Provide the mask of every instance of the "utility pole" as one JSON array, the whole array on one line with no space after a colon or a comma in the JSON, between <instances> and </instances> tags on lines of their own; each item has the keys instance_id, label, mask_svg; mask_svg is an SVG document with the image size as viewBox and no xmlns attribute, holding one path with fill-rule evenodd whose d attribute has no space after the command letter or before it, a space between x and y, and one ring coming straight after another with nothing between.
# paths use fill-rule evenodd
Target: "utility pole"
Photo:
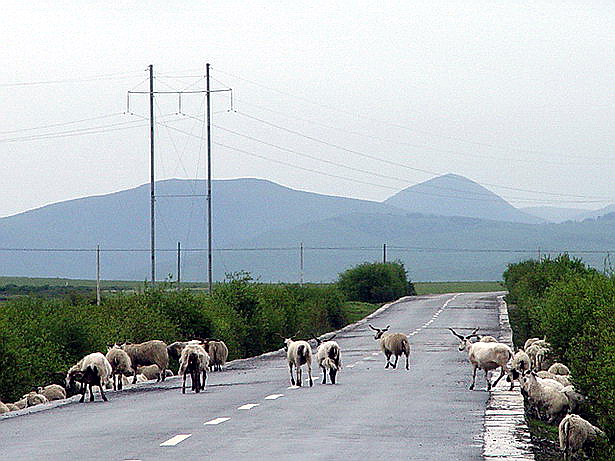
<instances>
[{"instance_id":1,"label":"utility pole","mask_svg":"<svg viewBox=\"0 0 615 461\"><path fill-rule=\"evenodd\" d=\"M96 254L96 295L97 305L99 306L101 303L101 297L100 276L100 245L97 245Z\"/></svg>"},{"instance_id":2,"label":"utility pole","mask_svg":"<svg viewBox=\"0 0 615 461\"><path fill-rule=\"evenodd\" d=\"M207 116L207 192L208 214L208 285L209 293L212 293L213 276L212 275L212 204L211 183L212 178L211 167L211 103L210 80L210 64L206 62L206 98L207 102L206 106Z\"/></svg>"},{"instance_id":3,"label":"utility pole","mask_svg":"<svg viewBox=\"0 0 615 461\"><path fill-rule=\"evenodd\" d=\"M302 241L300 244L300 286L303 286L304 280L304 246Z\"/></svg>"},{"instance_id":4,"label":"utility pole","mask_svg":"<svg viewBox=\"0 0 615 461\"><path fill-rule=\"evenodd\" d=\"M153 286L156 282L155 275L155 174L154 176L155 166L154 147L155 143L154 136L154 86L153 65L149 65L149 93L150 115L150 226L150 234L151 240L150 244L151 250L151 280Z\"/></svg>"},{"instance_id":5,"label":"utility pole","mask_svg":"<svg viewBox=\"0 0 615 461\"><path fill-rule=\"evenodd\" d=\"M541 262L541 250L539 246L538 249L538 262Z\"/></svg>"},{"instance_id":6,"label":"utility pole","mask_svg":"<svg viewBox=\"0 0 615 461\"><path fill-rule=\"evenodd\" d=\"M177 289L181 288L180 287L181 275L181 245L179 241L177 243Z\"/></svg>"},{"instance_id":7,"label":"utility pole","mask_svg":"<svg viewBox=\"0 0 615 461\"><path fill-rule=\"evenodd\" d=\"M387 245L385 242L383 245L383 263L386 263L387 261Z\"/></svg>"}]
</instances>

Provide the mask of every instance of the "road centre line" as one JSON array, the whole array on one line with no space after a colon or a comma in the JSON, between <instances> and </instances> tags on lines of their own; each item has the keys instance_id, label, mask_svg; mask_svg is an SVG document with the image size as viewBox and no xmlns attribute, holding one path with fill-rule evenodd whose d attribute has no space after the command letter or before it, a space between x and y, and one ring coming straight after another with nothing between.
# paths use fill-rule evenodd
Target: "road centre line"
<instances>
[{"instance_id":1,"label":"road centre line","mask_svg":"<svg viewBox=\"0 0 615 461\"><path fill-rule=\"evenodd\" d=\"M160 444L161 447L171 446L175 446L186 439L192 436L192 434L179 434Z\"/></svg>"},{"instance_id":2,"label":"road centre line","mask_svg":"<svg viewBox=\"0 0 615 461\"><path fill-rule=\"evenodd\" d=\"M247 403L249 404L245 404L239 407L238 406L238 410L249 410L260 405L261 404L253 403Z\"/></svg>"},{"instance_id":3,"label":"road centre line","mask_svg":"<svg viewBox=\"0 0 615 461\"><path fill-rule=\"evenodd\" d=\"M230 417L220 417L213 419L204 423L204 425L217 425L227 421L231 419Z\"/></svg>"},{"instance_id":4,"label":"road centre line","mask_svg":"<svg viewBox=\"0 0 615 461\"><path fill-rule=\"evenodd\" d=\"M272 394L265 397L265 400L275 400L279 398L284 396L284 394Z\"/></svg>"}]
</instances>

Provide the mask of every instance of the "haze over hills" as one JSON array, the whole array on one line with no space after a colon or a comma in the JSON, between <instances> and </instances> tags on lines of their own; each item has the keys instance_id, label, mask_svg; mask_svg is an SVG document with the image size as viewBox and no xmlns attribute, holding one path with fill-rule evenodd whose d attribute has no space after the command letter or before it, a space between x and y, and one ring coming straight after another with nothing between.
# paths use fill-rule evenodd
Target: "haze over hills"
<instances>
[{"instance_id":1,"label":"haze over hills","mask_svg":"<svg viewBox=\"0 0 615 461\"><path fill-rule=\"evenodd\" d=\"M445 216L460 216L503 221L538 224L546 221L542 219L522 212L494 193L477 183L462 176L451 174L446 174L407 188L397 193L388 199L384 203L412 212Z\"/></svg>"},{"instance_id":2,"label":"haze over hills","mask_svg":"<svg viewBox=\"0 0 615 461\"><path fill-rule=\"evenodd\" d=\"M556 223L570 220L573 221L582 221L586 219L595 219L615 212L615 204L613 204L596 210L592 210L571 208L563 208L546 206L542 207L530 207L520 208L523 212L542 218L550 222L554 222Z\"/></svg>"},{"instance_id":3,"label":"haze over hills","mask_svg":"<svg viewBox=\"0 0 615 461\"><path fill-rule=\"evenodd\" d=\"M267 281L297 281L299 277L299 243L305 243L305 281L330 281L348 265L381 258L381 245L387 242L389 259L402 258L415 280L498 280L507 263L522 257L534 256L536 248L614 250L615 238L610 230L613 223L608 217L581 223L533 224L520 222L528 217L480 185L461 177L448 175L408 189L382 203L298 191L268 181L256 179L218 180L214 182L214 277L221 280L226 272L247 270ZM112 194L82 198L59 203L0 219L0 275L94 278L95 274L95 247L100 243L102 251L102 278L143 280L149 277L149 184ZM169 180L157 183L157 272L159 280L176 273L175 250L178 240L187 251L182 254L183 280L205 280L206 273L205 197L167 197L171 195L204 195L204 181ZM479 217L442 216L437 213L468 213ZM515 250L511 252L468 252L476 249ZM424 214L403 210L418 205ZM603 254L591 261L599 266ZM16 251L21 248L46 251ZM431 200L436 208L428 212ZM52 249L72 249L68 251L48 251ZM490 197L488 201L472 199ZM485 219L491 211L495 217Z\"/></svg>"}]
</instances>

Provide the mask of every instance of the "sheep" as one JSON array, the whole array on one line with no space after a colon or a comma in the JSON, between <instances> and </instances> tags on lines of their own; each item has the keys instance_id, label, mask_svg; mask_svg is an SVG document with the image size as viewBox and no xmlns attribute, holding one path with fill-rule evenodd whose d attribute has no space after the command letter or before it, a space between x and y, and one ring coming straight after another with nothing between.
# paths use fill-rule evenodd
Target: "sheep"
<instances>
[{"instance_id":1,"label":"sheep","mask_svg":"<svg viewBox=\"0 0 615 461\"><path fill-rule=\"evenodd\" d=\"M523 349L519 349L514 355L510 366L513 379L518 379L525 371L529 371L531 367L531 362L530 358L527 354Z\"/></svg>"},{"instance_id":2,"label":"sheep","mask_svg":"<svg viewBox=\"0 0 615 461\"><path fill-rule=\"evenodd\" d=\"M11 403L7 403L5 404L9 411L16 411L20 409L15 404Z\"/></svg>"},{"instance_id":3,"label":"sheep","mask_svg":"<svg viewBox=\"0 0 615 461\"><path fill-rule=\"evenodd\" d=\"M568 460L572 459L573 454L583 448L589 447L595 443L599 437L606 437L606 434L600 429L587 421L578 415L574 414L568 414L561 422L558 429L560 450L562 450L564 455L564 460Z\"/></svg>"},{"instance_id":4,"label":"sheep","mask_svg":"<svg viewBox=\"0 0 615 461\"><path fill-rule=\"evenodd\" d=\"M384 329L375 328L370 323L369 326L372 330L376 331L374 339L379 341L382 352L386 355L386 363L385 368L391 366L394 370L397 365L399 357L405 353L406 361L405 369L409 370L409 358L410 348L408 336L402 333L386 333L390 327L390 324ZM390 359L393 354L395 355L395 363L391 363Z\"/></svg>"},{"instance_id":5,"label":"sheep","mask_svg":"<svg viewBox=\"0 0 615 461\"><path fill-rule=\"evenodd\" d=\"M570 371L568 367L561 363L557 362L555 363L549 367L548 372L553 374L556 375L570 375Z\"/></svg>"},{"instance_id":6,"label":"sheep","mask_svg":"<svg viewBox=\"0 0 615 461\"><path fill-rule=\"evenodd\" d=\"M76 380L71 380L67 378L76 373L81 371L81 366L84 359L82 359L79 361L69 369L66 375L65 386L66 392L68 397L78 394L81 394L82 389L83 385ZM79 384L79 388L77 388L77 384Z\"/></svg>"},{"instance_id":7,"label":"sheep","mask_svg":"<svg viewBox=\"0 0 615 461\"><path fill-rule=\"evenodd\" d=\"M67 389L72 388L75 382L81 382L81 398L79 402L83 404L85 397L86 387L89 387L90 397L90 402L94 401L94 396L92 386L98 386L102 397L103 401L108 401L104 393L103 387L106 382L110 380L112 373L112 368L109 362L102 353L97 352L85 356L80 362L80 367L73 366L69 371L66 377Z\"/></svg>"},{"instance_id":8,"label":"sheep","mask_svg":"<svg viewBox=\"0 0 615 461\"><path fill-rule=\"evenodd\" d=\"M526 350L537 341L540 341L540 338L534 337L535 338L531 338L527 339L524 345L523 349Z\"/></svg>"},{"instance_id":9,"label":"sheep","mask_svg":"<svg viewBox=\"0 0 615 461\"><path fill-rule=\"evenodd\" d=\"M0 401L0 414L8 413L8 412L12 410L10 410L7 405L6 405Z\"/></svg>"},{"instance_id":10,"label":"sheep","mask_svg":"<svg viewBox=\"0 0 615 461\"><path fill-rule=\"evenodd\" d=\"M337 372L342 368L341 359L341 354L339 344L332 340L335 335L324 341L320 340L314 334L313 336L316 341L318 346L316 354L316 359L318 364L322 370L323 374L323 379L322 384L326 384L327 368L329 371L331 384L336 384L336 378Z\"/></svg>"},{"instance_id":11,"label":"sheep","mask_svg":"<svg viewBox=\"0 0 615 461\"><path fill-rule=\"evenodd\" d=\"M19 400L13 403L13 404L16 408L20 410L26 408L27 406L27 399L25 398L23 398Z\"/></svg>"},{"instance_id":12,"label":"sheep","mask_svg":"<svg viewBox=\"0 0 615 461\"><path fill-rule=\"evenodd\" d=\"M569 404L567 396L555 388L540 381L535 371L529 371L524 374L522 380L522 384L528 395L529 400L535 405L538 410L544 410L548 419L548 423L552 423L556 420L558 416L563 415L569 409Z\"/></svg>"},{"instance_id":13,"label":"sheep","mask_svg":"<svg viewBox=\"0 0 615 461\"><path fill-rule=\"evenodd\" d=\"M186 342L177 341L167 346L167 352L170 359L172 359L179 360L181 353L181 352L186 345L188 343Z\"/></svg>"},{"instance_id":14,"label":"sheep","mask_svg":"<svg viewBox=\"0 0 615 461\"><path fill-rule=\"evenodd\" d=\"M568 376L554 374L543 370L544 371L539 371L537 372L537 376L544 379L548 379L556 381L562 385L562 387L568 386L572 384Z\"/></svg>"},{"instance_id":15,"label":"sheep","mask_svg":"<svg viewBox=\"0 0 615 461\"><path fill-rule=\"evenodd\" d=\"M196 344L188 344L182 350L180 358L180 363L179 374L183 376L182 390L182 394L185 394L186 377L188 373L191 375L192 390L198 393L205 388L208 368L210 359L208 354L203 346ZM202 383L200 379L202 373Z\"/></svg>"},{"instance_id":16,"label":"sheep","mask_svg":"<svg viewBox=\"0 0 615 461\"><path fill-rule=\"evenodd\" d=\"M26 400L26 407L30 407L42 404L48 403L49 401L45 396L34 391L24 395L22 398Z\"/></svg>"},{"instance_id":17,"label":"sheep","mask_svg":"<svg viewBox=\"0 0 615 461\"><path fill-rule=\"evenodd\" d=\"M310 388L313 386L313 382L311 370L312 358L312 351L308 341L298 340L296 341L291 338L284 338L284 348L287 353L287 358L289 369L291 385L302 387L302 372L301 367L304 363L307 368ZM296 368L296 382L293 376L293 366Z\"/></svg>"},{"instance_id":18,"label":"sheep","mask_svg":"<svg viewBox=\"0 0 615 461\"><path fill-rule=\"evenodd\" d=\"M132 372L132 362L127 353L116 344L108 348L108 351L106 357L112 368L113 390L123 390L123 375Z\"/></svg>"},{"instance_id":19,"label":"sheep","mask_svg":"<svg viewBox=\"0 0 615 461\"><path fill-rule=\"evenodd\" d=\"M65 389L61 386L57 384L53 384L43 387L38 387L37 392L42 395L46 397L48 401L61 400L66 398L66 393Z\"/></svg>"},{"instance_id":20,"label":"sheep","mask_svg":"<svg viewBox=\"0 0 615 461\"><path fill-rule=\"evenodd\" d=\"M482 342L492 342L496 343L499 341L492 336L488 335L483 335L482 337L481 335L479 341Z\"/></svg>"},{"instance_id":21,"label":"sheep","mask_svg":"<svg viewBox=\"0 0 615 461\"><path fill-rule=\"evenodd\" d=\"M206 349L210 356L210 366L212 371L221 371L223 366L224 366L228 357L228 349L223 341L211 340L212 341L207 341L207 345Z\"/></svg>"},{"instance_id":22,"label":"sheep","mask_svg":"<svg viewBox=\"0 0 615 461\"><path fill-rule=\"evenodd\" d=\"M548 352L547 349L535 343L525 350L530 358L532 366L532 369L540 370Z\"/></svg>"},{"instance_id":23,"label":"sheep","mask_svg":"<svg viewBox=\"0 0 615 461\"><path fill-rule=\"evenodd\" d=\"M514 385L512 374L507 365L508 361L513 357L513 352L509 346L502 343L480 342L480 341L473 343L469 340L473 337L477 337L476 333L480 328L476 328L470 335L465 336L459 335L451 328L448 329L460 340L459 351L467 351L469 359L473 367L473 381L469 388L470 390L474 390L477 369L482 369L485 373L485 379L487 383L487 391L491 390L492 384L488 378L488 372L501 367L501 373L493 385L494 387L504 375L507 374L510 382L510 390L512 390Z\"/></svg>"},{"instance_id":24,"label":"sheep","mask_svg":"<svg viewBox=\"0 0 615 461\"><path fill-rule=\"evenodd\" d=\"M576 391L572 385L564 387L561 391L568 398L569 404L569 411L572 413L577 413L582 408L586 401L586 397L580 393Z\"/></svg>"},{"instance_id":25,"label":"sheep","mask_svg":"<svg viewBox=\"0 0 615 461\"><path fill-rule=\"evenodd\" d=\"M143 374L138 374L137 377L136 382L139 383L143 383L148 381L147 377Z\"/></svg>"},{"instance_id":26,"label":"sheep","mask_svg":"<svg viewBox=\"0 0 615 461\"><path fill-rule=\"evenodd\" d=\"M166 377L165 371L168 366L169 357L167 350L167 346L163 341L157 340L153 340L138 344L133 344L127 343L120 345L121 349L127 353L131 360L132 368L134 372L133 384L136 383L138 373L137 368L144 365L157 365L161 371L157 381L164 381Z\"/></svg>"}]
</instances>

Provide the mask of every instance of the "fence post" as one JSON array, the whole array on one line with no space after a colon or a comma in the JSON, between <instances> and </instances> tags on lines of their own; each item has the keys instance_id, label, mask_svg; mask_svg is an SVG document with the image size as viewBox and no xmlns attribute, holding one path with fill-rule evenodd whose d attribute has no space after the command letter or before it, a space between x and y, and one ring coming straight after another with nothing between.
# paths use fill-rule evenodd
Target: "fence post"
<instances>
[{"instance_id":1,"label":"fence post","mask_svg":"<svg viewBox=\"0 0 615 461\"><path fill-rule=\"evenodd\" d=\"M387 261L387 245L385 242L383 245L383 263L386 263Z\"/></svg>"}]
</instances>

